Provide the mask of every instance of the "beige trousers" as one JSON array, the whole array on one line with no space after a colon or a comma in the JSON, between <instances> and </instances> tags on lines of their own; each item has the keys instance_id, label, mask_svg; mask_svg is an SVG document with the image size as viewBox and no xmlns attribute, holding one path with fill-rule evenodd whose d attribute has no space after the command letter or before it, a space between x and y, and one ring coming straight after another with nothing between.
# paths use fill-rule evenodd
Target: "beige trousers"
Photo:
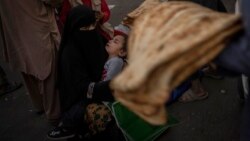
<instances>
[{"instance_id":1,"label":"beige trousers","mask_svg":"<svg viewBox=\"0 0 250 141\"><path fill-rule=\"evenodd\" d=\"M40 80L34 76L23 73L22 74L25 84L29 94L34 107L39 111L44 110L47 118L49 121L53 121L59 119L60 117L60 106L59 95L58 91L55 86L56 84L56 51L55 51L52 63L52 67L51 74L44 80Z\"/></svg>"}]
</instances>

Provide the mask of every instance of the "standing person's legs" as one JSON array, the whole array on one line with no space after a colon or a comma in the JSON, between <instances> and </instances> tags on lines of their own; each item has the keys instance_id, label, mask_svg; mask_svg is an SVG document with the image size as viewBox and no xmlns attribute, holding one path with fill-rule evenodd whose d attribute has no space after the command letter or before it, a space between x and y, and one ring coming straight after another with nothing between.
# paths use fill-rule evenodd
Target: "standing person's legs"
<instances>
[{"instance_id":1,"label":"standing person's legs","mask_svg":"<svg viewBox=\"0 0 250 141\"><path fill-rule=\"evenodd\" d=\"M60 102L58 88L57 90L56 85L57 67L56 63L57 61L57 52L55 48L54 48L53 52L53 56L51 73L48 78L44 80L44 91L43 95L44 95L43 99L43 103L46 115L49 121L54 122L55 120L55 123L58 122L61 115L60 106Z\"/></svg>"},{"instance_id":2,"label":"standing person's legs","mask_svg":"<svg viewBox=\"0 0 250 141\"><path fill-rule=\"evenodd\" d=\"M58 120L60 117L60 109L59 96L57 91L55 88L55 80L53 80L51 74L46 80L42 81L38 79L33 76L22 73L23 79L24 77L25 84L30 96L32 102L34 106L37 110L38 112L43 111L45 111L46 116L49 121L53 122L54 120Z\"/></svg>"},{"instance_id":3,"label":"standing person's legs","mask_svg":"<svg viewBox=\"0 0 250 141\"><path fill-rule=\"evenodd\" d=\"M54 76L50 76L49 78L44 81L44 86L43 101L43 105L47 118L50 122L58 122L58 121L60 117L60 106L59 95L58 91L55 86L55 81Z\"/></svg>"},{"instance_id":4,"label":"standing person's legs","mask_svg":"<svg viewBox=\"0 0 250 141\"><path fill-rule=\"evenodd\" d=\"M54 57L52 61L52 67L51 74L44 80L40 80L35 77L31 75L28 75L24 73L22 73L27 89L31 98L33 104L35 108L39 111L40 111L44 110L47 118L51 123L57 122L60 117L60 104L58 91L56 88L56 63L56 54L54 51Z\"/></svg>"},{"instance_id":5,"label":"standing person's legs","mask_svg":"<svg viewBox=\"0 0 250 141\"><path fill-rule=\"evenodd\" d=\"M43 99L42 93L41 95L39 86L40 82L41 81L34 77L34 76L23 73L22 72L22 76L24 80L25 84L26 87L32 102L34 107L35 107L38 112L43 111L44 111L42 99Z\"/></svg>"},{"instance_id":6,"label":"standing person's legs","mask_svg":"<svg viewBox=\"0 0 250 141\"><path fill-rule=\"evenodd\" d=\"M250 139L250 101L249 96L246 100L244 107L244 109L242 119L241 128L240 141L249 141Z\"/></svg>"}]
</instances>

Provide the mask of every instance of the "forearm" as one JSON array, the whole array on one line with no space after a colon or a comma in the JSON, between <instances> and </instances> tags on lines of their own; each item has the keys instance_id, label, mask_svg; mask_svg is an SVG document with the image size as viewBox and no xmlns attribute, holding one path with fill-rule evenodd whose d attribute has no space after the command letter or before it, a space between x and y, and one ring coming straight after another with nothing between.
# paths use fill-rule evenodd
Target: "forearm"
<instances>
[{"instance_id":1,"label":"forearm","mask_svg":"<svg viewBox=\"0 0 250 141\"><path fill-rule=\"evenodd\" d=\"M109 88L110 81L104 81L96 83L95 83L90 87L89 88L90 91L88 91L88 98L95 101L114 101L114 98L111 91L110 86ZM90 90L92 86L92 88L94 89Z\"/></svg>"}]
</instances>

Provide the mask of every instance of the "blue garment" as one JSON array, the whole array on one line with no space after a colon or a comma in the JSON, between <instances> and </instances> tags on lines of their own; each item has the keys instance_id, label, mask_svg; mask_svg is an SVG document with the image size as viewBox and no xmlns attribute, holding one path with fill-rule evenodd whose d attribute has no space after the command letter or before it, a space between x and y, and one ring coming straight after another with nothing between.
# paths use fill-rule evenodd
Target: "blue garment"
<instances>
[{"instance_id":1,"label":"blue garment","mask_svg":"<svg viewBox=\"0 0 250 141\"><path fill-rule=\"evenodd\" d=\"M191 81L187 80L189 81L186 81L179 86L175 89L172 91L171 96L168 102L167 101L167 105L169 105L176 101L180 96L182 96L183 93L188 90L191 86Z\"/></svg>"},{"instance_id":2,"label":"blue garment","mask_svg":"<svg viewBox=\"0 0 250 141\"><path fill-rule=\"evenodd\" d=\"M191 81L197 79L201 78L204 74L201 70L199 70L192 75L185 81L172 91L171 96L168 102L167 101L167 105L169 105L176 101L179 97L181 97L184 92L186 92L190 87L191 89Z\"/></svg>"},{"instance_id":3,"label":"blue garment","mask_svg":"<svg viewBox=\"0 0 250 141\"><path fill-rule=\"evenodd\" d=\"M250 58L250 6L250 0L242 0L241 3L241 7L242 19L244 23L244 31L240 33L234 38L233 38L224 51L220 54L216 60L217 64L231 71L233 71L237 73L242 73L250 77L250 62L249 64ZM240 141L250 141L250 101L249 97L246 101L242 117L242 123L241 128Z\"/></svg>"},{"instance_id":4,"label":"blue garment","mask_svg":"<svg viewBox=\"0 0 250 141\"><path fill-rule=\"evenodd\" d=\"M227 46L223 52L215 59L216 63L220 66L231 71L233 71L240 74L242 73L248 76L250 76L250 63L248 63L250 59L250 17L249 12L250 14L250 8L247 7L250 6L250 1L248 0L242 0L242 19L244 23L244 31L235 36Z\"/></svg>"}]
</instances>

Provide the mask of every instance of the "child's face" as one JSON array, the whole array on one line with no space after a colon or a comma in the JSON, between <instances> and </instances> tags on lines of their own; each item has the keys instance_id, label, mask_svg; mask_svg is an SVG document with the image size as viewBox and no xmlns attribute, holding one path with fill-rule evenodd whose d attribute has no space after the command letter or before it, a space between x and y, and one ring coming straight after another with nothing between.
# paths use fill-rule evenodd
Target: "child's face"
<instances>
[{"instance_id":1,"label":"child's face","mask_svg":"<svg viewBox=\"0 0 250 141\"><path fill-rule=\"evenodd\" d=\"M109 57L119 56L123 51L123 47L125 40L125 38L124 37L120 35L116 35L112 40L108 40L110 41L106 44L105 48L109 55Z\"/></svg>"}]
</instances>

